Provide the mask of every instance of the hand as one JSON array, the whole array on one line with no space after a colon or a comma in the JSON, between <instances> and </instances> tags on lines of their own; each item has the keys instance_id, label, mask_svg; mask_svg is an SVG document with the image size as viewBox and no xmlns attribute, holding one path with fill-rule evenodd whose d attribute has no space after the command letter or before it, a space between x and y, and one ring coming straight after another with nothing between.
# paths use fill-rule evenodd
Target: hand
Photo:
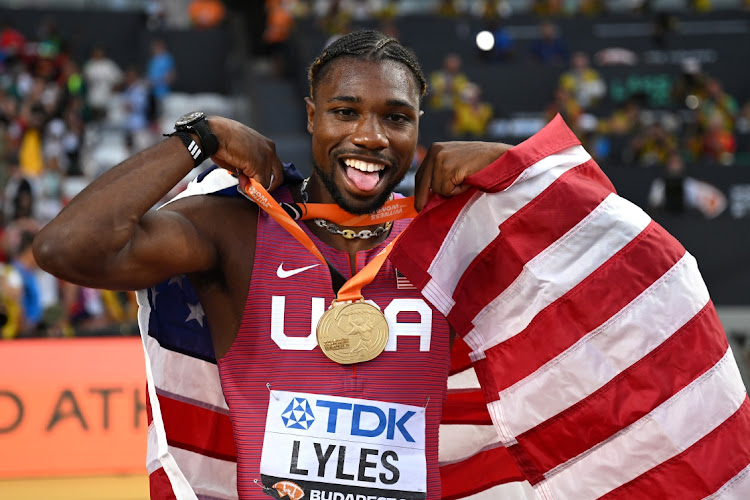
<instances>
[{"instance_id":1,"label":"hand","mask_svg":"<svg viewBox=\"0 0 750 500\"><path fill-rule=\"evenodd\" d=\"M251 128L239 122L221 117L212 116L208 119L212 132L216 135L219 142L219 149L211 159L219 166L239 175L240 185L243 189L250 178L254 179L270 191L280 186L283 182L283 165L277 155L274 142Z\"/></svg>"},{"instance_id":2,"label":"hand","mask_svg":"<svg viewBox=\"0 0 750 500\"><path fill-rule=\"evenodd\" d=\"M501 143L481 142L462 142L457 141L433 143L430 147L415 177L415 207L419 212L427 204L433 193L448 197L463 193L470 186L462 184L465 179L487 166L513 146Z\"/></svg>"}]
</instances>

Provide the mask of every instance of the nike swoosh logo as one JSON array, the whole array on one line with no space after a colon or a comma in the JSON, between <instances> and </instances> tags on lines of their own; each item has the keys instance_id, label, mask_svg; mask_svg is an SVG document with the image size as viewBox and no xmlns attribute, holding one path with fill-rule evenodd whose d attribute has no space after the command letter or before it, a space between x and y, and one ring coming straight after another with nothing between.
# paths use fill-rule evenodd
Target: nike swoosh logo
<instances>
[{"instance_id":1,"label":"nike swoosh logo","mask_svg":"<svg viewBox=\"0 0 750 500\"><path fill-rule=\"evenodd\" d=\"M308 266L290 270L283 270L283 261L279 266L277 270L277 276L282 279L287 278L320 265L321 264L315 264Z\"/></svg>"}]
</instances>

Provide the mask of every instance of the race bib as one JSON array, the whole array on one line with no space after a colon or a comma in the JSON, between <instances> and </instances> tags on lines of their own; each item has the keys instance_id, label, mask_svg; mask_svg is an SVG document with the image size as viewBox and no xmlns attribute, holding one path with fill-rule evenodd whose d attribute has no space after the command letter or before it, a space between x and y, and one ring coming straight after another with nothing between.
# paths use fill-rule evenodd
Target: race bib
<instances>
[{"instance_id":1,"label":"race bib","mask_svg":"<svg viewBox=\"0 0 750 500\"><path fill-rule=\"evenodd\" d=\"M273 390L270 396L260 468L262 483L280 498L319 500L381 500L426 499L425 410L421 407L377 401Z\"/></svg>"}]
</instances>

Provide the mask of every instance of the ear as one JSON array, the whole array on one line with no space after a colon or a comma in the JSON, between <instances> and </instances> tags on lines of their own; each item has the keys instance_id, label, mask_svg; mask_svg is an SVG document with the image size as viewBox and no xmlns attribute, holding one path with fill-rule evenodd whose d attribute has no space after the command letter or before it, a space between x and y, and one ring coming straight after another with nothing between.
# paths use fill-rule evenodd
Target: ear
<instances>
[{"instance_id":1,"label":"ear","mask_svg":"<svg viewBox=\"0 0 750 500\"><path fill-rule=\"evenodd\" d=\"M314 128L315 104L310 97L305 97L305 101L307 114L307 131L311 134L313 134Z\"/></svg>"}]
</instances>

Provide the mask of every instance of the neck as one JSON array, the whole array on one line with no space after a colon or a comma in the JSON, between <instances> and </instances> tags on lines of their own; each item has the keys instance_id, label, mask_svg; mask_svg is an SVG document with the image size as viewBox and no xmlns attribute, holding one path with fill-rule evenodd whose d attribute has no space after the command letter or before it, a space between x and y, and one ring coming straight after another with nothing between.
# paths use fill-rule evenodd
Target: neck
<instances>
[{"instance_id":1,"label":"neck","mask_svg":"<svg viewBox=\"0 0 750 500\"><path fill-rule=\"evenodd\" d=\"M306 220L305 223L312 233L327 245L335 249L348 252L352 261L356 261L355 257L357 252L372 249L388 237L388 230L379 236L375 236L367 239L357 238L347 239L341 235L332 233L327 229L316 224L314 220ZM321 203L334 204L335 200L314 172L307 183L305 190L307 194L307 203ZM372 226L339 226L341 230L349 229L357 233L365 229L376 231L381 225ZM296 203L303 203L302 189L303 184L291 192Z\"/></svg>"}]
</instances>

